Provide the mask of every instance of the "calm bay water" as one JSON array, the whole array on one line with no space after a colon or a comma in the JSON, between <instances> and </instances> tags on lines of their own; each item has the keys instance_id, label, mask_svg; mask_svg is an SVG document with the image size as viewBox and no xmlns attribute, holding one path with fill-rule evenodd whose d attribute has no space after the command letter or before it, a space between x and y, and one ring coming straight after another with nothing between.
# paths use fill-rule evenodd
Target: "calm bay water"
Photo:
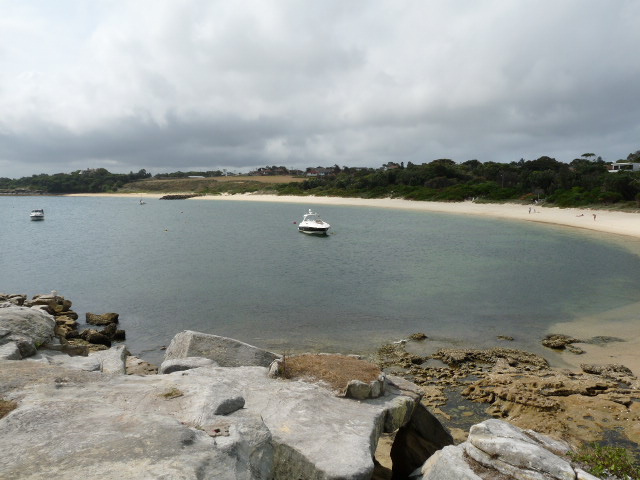
<instances>
[{"instance_id":1,"label":"calm bay water","mask_svg":"<svg viewBox=\"0 0 640 480\"><path fill-rule=\"evenodd\" d=\"M189 329L231 337L279 352L306 350L364 353L414 332L424 332L438 342L478 346L496 345L496 335L511 335L517 339L511 346L540 352L539 341L550 325L636 302L640 280L640 258L612 237L553 227L462 216L358 207L321 206L318 212L333 225L334 234L322 239L299 234L294 224L313 203L286 204L224 201L149 201L142 206L130 198L54 197L0 197L0 210L3 222L0 232L0 292L35 294L54 291L72 300L83 321L85 312L119 312L130 351L156 363L163 357L161 349L178 331ZM45 208L45 222L30 222L28 215L31 208Z\"/></svg>"}]
</instances>

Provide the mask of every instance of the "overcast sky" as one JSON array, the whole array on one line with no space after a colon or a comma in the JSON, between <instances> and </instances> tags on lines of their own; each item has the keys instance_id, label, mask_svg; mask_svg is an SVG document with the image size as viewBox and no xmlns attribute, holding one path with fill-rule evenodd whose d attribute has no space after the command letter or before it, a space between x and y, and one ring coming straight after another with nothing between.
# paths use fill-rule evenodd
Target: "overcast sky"
<instances>
[{"instance_id":1,"label":"overcast sky","mask_svg":"<svg viewBox=\"0 0 640 480\"><path fill-rule=\"evenodd\" d=\"M640 1L630 0L387 0L201 0L0 0L0 178L101 167L120 174L145 168L150 173L226 169L242 172L264 165L295 167L344 165L378 167L389 161L421 163L440 158L508 162L548 155L566 163L584 153L594 153L612 162L640 149Z\"/></svg>"}]
</instances>

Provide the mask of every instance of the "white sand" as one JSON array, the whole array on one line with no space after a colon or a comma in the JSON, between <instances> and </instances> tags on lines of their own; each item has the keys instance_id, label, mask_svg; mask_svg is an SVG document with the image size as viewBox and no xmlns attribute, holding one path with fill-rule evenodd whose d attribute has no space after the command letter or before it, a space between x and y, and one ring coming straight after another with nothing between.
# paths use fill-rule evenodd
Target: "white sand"
<instances>
[{"instance_id":1,"label":"white sand","mask_svg":"<svg viewBox=\"0 0 640 480\"><path fill-rule=\"evenodd\" d=\"M615 235L617 241L626 239L625 244L633 253L640 254L640 213L631 213L573 208L565 209L532 205L529 212L529 205L513 204L487 204L468 202L421 202L396 199L370 199L327 197L310 197L240 194L197 197L193 200L270 202L279 203L295 203L304 205L304 209L325 205L337 205L356 206L482 216L518 221L535 222L595 231ZM589 338L595 336L609 336L622 338L626 342L614 342L600 346L579 344L587 352L583 355L566 354L561 357L569 364L578 369L580 363L620 363L630 368L636 375L640 377L640 302L595 316L557 324L549 330L553 333L562 333L579 338ZM134 198L158 199L162 194L78 194L74 196L122 196Z\"/></svg>"},{"instance_id":2,"label":"white sand","mask_svg":"<svg viewBox=\"0 0 640 480\"><path fill-rule=\"evenodd\" d=\"M325 197L306 197L244 194L239 195L197 197L205 200L250 201L258 201L307 204L311 206L320 205L343 205L449 213L454 214L465 214L534 222L553 224L635 237L640 239L640 213L629 213L609 211L601 211L585 209L566 209L532 206L529 214L529 206L518 204L487 204L468 202L423 202L395 199L372 199ZM592 214L596 215L595 221Z\"/></svg>"},{"instance_id":3,"label":"white sand","mask_svg":"<svg viewBox=\"0 0 640 480\"><path fill-rule=\"evenodd\" d=\"M473 215L532 222L544 223L590 230L633 237L640 239L640 209L634 213L573 208L563 209L552 207L531 206L531 214L528 205L461 202L427 202L396 199L370 199L334 197L258 195L254 194L238 194L234 195L212 195L195 197L191 200L272 202L276 203L296 203L310 206L323 205L337 205L370 207ZM124 194L71 194L67 196L120 197L129 197L137 199L159 199L163 194L150 194L146 193Z\"/></svg>"}]
</instances>

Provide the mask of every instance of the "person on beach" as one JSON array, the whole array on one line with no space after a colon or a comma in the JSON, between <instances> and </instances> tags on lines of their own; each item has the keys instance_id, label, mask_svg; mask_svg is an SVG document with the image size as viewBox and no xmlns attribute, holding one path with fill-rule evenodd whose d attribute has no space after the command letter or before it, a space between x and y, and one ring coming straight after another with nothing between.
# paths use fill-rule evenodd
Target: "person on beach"
<instances>
[{"instance_id":1,"label":"person on beach","mask_svg":"<svg viewBox=\"0 0 640 480\"><path fill-rule=\"evenodd\" d=\"M531 214L531 210L532 210L530 206L529 208L529 214Z\"/></svg>"},{"instance_id":2,"label":"person on beach","mask_svg":"<svg viewBox=\"0 0 640 480\"><path fill-rule=\"evenodd\" d=\"M593 216L594 222L596 219L596 215L594 212Z\"/></svg>"}]
</instances>

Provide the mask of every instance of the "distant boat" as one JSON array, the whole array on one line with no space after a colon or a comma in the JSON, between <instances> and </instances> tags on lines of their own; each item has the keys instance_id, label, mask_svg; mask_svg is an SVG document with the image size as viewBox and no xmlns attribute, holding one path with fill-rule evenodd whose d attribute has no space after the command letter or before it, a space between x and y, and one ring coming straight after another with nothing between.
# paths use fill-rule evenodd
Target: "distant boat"
<instances>
[{"instance_id":1,"label":"distant boat","mask_svg":"<svg viewBox=\"0 0 640 480\"><path fill-rule=\"evenodd\" d=\"M145 205L147 203L141 199L139 201L140 206L141 205Z\"/></svg>"},{"instance_id":2,"label":"distant boat","mask_svg":"<svg viewBox=\"0 0 640 480\"><path fill-rule=\"evenodd\" d=\"M31 211L30 216L30 220L35 221L44 220L44 210L42 209L35 209Z\"/></svg>"},{"instance_id":3,"label":"distant boat","mask_svg":"<svg viewBox=\"0 0 640 480\"><path fill-rule=\"evenodd\" d=\"M327 235L330 225L326 222L322 220L318 214L313 212L309 208L308 213L304 214L303 219L299 224L298 227L299 232L312 235Z\"/></svg>"}]
</instances>

